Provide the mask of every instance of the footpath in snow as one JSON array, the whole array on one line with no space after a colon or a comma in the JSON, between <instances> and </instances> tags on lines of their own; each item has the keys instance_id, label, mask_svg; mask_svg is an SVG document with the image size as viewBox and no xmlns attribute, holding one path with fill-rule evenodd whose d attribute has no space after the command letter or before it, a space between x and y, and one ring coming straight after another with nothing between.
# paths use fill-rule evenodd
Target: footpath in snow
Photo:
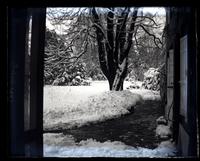
<instances>
[{"instance_id":1,"label":"footpath in snow","mask_svg":"<svg viewBox=\"0 0 200 161\"><path fill-rule=\"evenodd\" d=\"M60 131L80 128L84 125L89 125L92 123L104 122L113 118L120 118L122 115L129 114L137 105L142 103L147 100L159 100L160 98L159 92L155 92L148 90L135 89L118 92L112 92L108 91L108 83L104 81L96 81L90 86L44 86L44 131L52 131L56 130ZM72 135L60 133L44 133L44 156L65 157L160 157L175 156L175 149L173 144L169 140L161 143L155 149L150 149L143 147L135 147L128 145L123 142L114 140L98 141L90 137L86 139L77 141L75 137ZM125 89L129 84L125 82Z\"/></svg>"}]
</instances>

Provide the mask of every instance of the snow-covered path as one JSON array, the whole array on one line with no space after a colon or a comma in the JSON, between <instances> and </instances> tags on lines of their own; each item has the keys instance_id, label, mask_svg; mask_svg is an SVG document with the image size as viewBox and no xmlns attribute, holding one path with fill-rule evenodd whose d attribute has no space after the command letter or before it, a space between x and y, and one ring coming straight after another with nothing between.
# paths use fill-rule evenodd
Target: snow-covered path
<instances>
[{"instance_id":1,"label":"snow-covered path","mask_svg":"<svg viewBox=\"0 0 200 161\"><path fill-rule=\"evenodd\" d=\"M136 147L144 147L153 149L153 148L157 147L157 144L161 141L155 137L156 121L157 118L163 114L160 106L160 102L158 101L146 101L146 102L142 104L136 105L135 109L129 114L116 119L113 119L102 122L96 123L81 127L72 129L51 131L52 132L57 132L62 133L66 135L72 135L75 139L78 142L91 138L101 142L104 142L108 140L115 141L120 141L128 145Z\"/></svg>"},{"instance_id":2,"label":"snow-covered path","mask_svg":"<svg viewBox=\"0 0 200 161\"><path fill-rule=\"evenodd\" d=\"M160 144L161 140L155 137L156 122L156 118L162 114L162 109L160 108L159 101L147 101L143 104L137 105L134 111L130 114L118 119L110 120L103 122L81 127L59 132L60 133L48 133L44 134L44 155L48 157L48 156L59 157L163 157L171 157L175 156L175 148L170 141L165 141Z\"/></svg>"},{"instance_id":3,"label":"snow-covered path","mask_svg":"<svg viewBox=\"0 0 200 161\"><path fill-rule=\"evenodd\" d=\"M174 148L169 142L159 145L158 144L159 140L155 136L156 120L162 113L159 103L160 96L158 92L154 92L149 90L134 89L127 92L106 94L102 92L108 91L108 86L107 82L93 82L91 86L77 86L65 87L59 86L55 87L49 86L45 86L44 91L44 126L49 125L54 133L44 133L44 156L69 157L165 157L174 155ZM144 104L137 105L137 102L141 102L139 97L143 96ZM132 105L136 107L131 110L129 109ZM95 116L93 120L89 120L91 116ZM125 88L129 85L126 81ZM53 121L57 121L56 124L52 124ZM113 112L118 118L114 117Z\"/></svg>"}]
</instances>

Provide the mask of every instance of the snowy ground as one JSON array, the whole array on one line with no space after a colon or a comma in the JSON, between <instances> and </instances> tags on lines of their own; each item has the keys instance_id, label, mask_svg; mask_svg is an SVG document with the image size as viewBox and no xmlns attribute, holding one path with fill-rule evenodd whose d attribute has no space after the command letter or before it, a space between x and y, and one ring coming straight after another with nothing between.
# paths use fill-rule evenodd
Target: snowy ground
<instances>
[{"instance_id":1,"label":"snowy ground","mask_svg":"<svg viewBox=\"0 0 200 161\"><path fill-rule=\"evenodd\" d=\"M116 141L110 142L112 141L101 142L91 139L84 140L78 143L75 143L73 136L69 135L58 134L54 134L46 133L48 134L44 134L44 143L45 141L44 150L44 156L47 157L143 157L158 158L171 157L175 156L175 154L176 150L174 146L170 141L166 141L162 142L161 143L158 147L154 149L150 149L139 147L134 147L126 145L122 142Z\"/></svg>"},{"instance_id":2,"label":"snowy ground","mask_svg":"<svg viewBox=\"0 0 200 161\"><path fill-rule=\"evenodd\" d=\"M52 129L50 130L57 129L63 129L61 130L77 127L88 124L93 123L104 121L110 119L119 117L122 115L130 113L129 111L133 109L136 104L142 102L142 98L140 95L131 93L130 91L109 91L98 94L89 97L85 100L80 102L77 106L66 106L63 108L54 109L49 111L45 111L44 116L44 129Z\"/></svg>"},{"instance_id":3,"label":"snowy ground","mask_svg":"<svg viewBox=\"0 0 200 161\"><path fill-rule=\"evenodd\" d=\"M120 117L121 115L128 114L130 109L134 107L138 103L142 102L144 98L144 100L154 100L160 98L159 92L154 92L149 90L141 89L133 89L129 91L115 92L110 92L107 81L94 81L91 86L44 86L44 130L56 130L67 129L75 127L79 127L83 125L100 121L104 121L113 118ZM125 88L130 85L130 82L125 82L124 87Z\"/></svg>"},{"instance_id":4,"label":"snowy ground","mask_svg":"<svg viewBox=\"0 0 200 161\"><path fill-rule=\"evenodd\" d=\"M159 92L142 89L132 89L128 91L118 92L109 92L109 87L107 81L95 81L89 86L44 86L44 130L52 130L69 129L73 127L79 127L93 122L104 121L111 118L119 117L123 114L127 114L132 107L136 104L146 100L159 100L160 96ZM60 134L54 134L46 133L44 136L44 156L69 157L162 157L173 156L175 150L173 145L170 141L161 143L156 149L148 149L140 147L132 147L118 141L97 142L96 140L89 138L78 143L74 140L73 136ZM130 82L125 82L124 89L130 85Z\"/></svg>"},{"instance_id":5,"label":"snowy ground","mask_svg":"<svg viewBox=\"0 0 200 161\"><path fill-rule=\"evenodd\" d=\"M160 92L156 91L154 91L146 89L132 89L130 90L132 93L139 94L142 96L143 100L160 100Z\"/></svg>"}]
</instances>

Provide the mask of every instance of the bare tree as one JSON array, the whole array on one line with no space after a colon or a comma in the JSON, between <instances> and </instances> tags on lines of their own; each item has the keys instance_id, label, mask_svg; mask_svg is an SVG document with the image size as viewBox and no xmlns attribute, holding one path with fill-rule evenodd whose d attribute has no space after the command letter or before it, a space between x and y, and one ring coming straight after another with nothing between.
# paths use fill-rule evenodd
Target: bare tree
<instances>
[{"instance_id":1,"label":"bare tree","mask_svg":"<svg viewBox=\"0 0 200 161\"><path fill-rule=\"evenodd\" d=\"M123 90L123 83L127 73L128 59L129 52L131 48L133 41L133 36L134 36L137 44L137 37L138 29L142 29L144 33L146 33L153 38L154 42L157 47L162 43L160 39L154 34L149 31L149 28L157 26L157 25L153 18L149 16L138 15L138 8L130 8L108 8L107 14L104 14L104 20L102 20L102 15L98 14L95 8L92 8L93 23L96 30L97 39L98 45L99 59L102 71L107 78L110 86L110 90ZM146 18L150 20L148 24L144 24Z\"/></svg>"},{"instance_id":2,"label":"bare tree","mask_svg":"<svg viewBox=\"0 0 200 161\"><path fill-rule=\"evenodd\" d=\"M138 20L143 18L143 23L141 24L136 25L136 28L133 37L133 44L131 50L130 48L129 60L131 60L130 64L129 62L128 70L134 69L132 73L134 73L135 78L138 79L143 80L143 73L147 71L149 67L158 68L164 63L165 59L165 44L163 32L165 25L165 16L163 15L155 15L148 13L144 15L146 16L139 17ZM143 27L145 27L145 31L147 31L148 32L144 32Z\"/></svg>"},{"instance_id":3,"label":"bare tree","mask_svg":"<svg viewBox=\"0 0 200 161\"><path fill-rule=\"evenodd\" d=\"M55 24L65 24L69 27L66 29L67 33L65 36L66 46L72 46L74 56L70 57L75 62L87 52L89 44L93 44L98 47L98 54L100 67L103 73L106 77L108 79L110 90L123 90L123 86L124 80L127 74L128 62L128 58L130 50L134 41L134 36L136 45L137 45L137 35L139 30L146 33L153 38L155 45L159 47L162 42L156 35L148 30L148 26L156 27L157 25L153 18L146 16L138 14L138 8L131 8L127 7L121 8L80 8L75 11L62 11L60 14L49 12L49 16L54 23ZM148 24L144 23L147 18L152 22ZM95 45L95 41L96 39L97 45Z\"/></svg>"}]
</instances>

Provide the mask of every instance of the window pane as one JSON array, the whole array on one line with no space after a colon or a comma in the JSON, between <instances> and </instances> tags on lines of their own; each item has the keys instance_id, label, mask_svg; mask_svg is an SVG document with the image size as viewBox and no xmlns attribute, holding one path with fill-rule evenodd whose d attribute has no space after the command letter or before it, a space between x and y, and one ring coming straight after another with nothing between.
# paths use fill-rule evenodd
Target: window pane
<instances>
[{"instance_id":1,"label":"window pane","mask_svg":"<svg viewBox=\"0 0 200 161\"><path fill-rule=\"evenodd\" d=\"M28 17L27 29L26 38L26 45L25 62L25 78L24 95L24 127L25 131L30 129L30 57L31 53L30 55L31 38L31 27L32 21L31 17Z\"/></svg>"}]
</instances>

